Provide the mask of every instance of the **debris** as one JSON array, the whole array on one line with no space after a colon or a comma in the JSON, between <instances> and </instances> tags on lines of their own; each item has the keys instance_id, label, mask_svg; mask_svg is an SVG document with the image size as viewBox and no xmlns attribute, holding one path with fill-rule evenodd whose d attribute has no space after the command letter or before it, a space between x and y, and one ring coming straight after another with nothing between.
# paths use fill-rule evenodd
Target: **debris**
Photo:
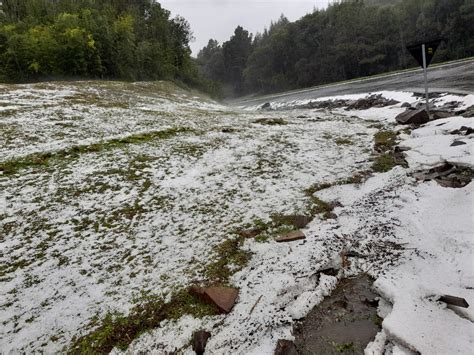
<instances>
[{"instance_id":1,"label":"debris","mask_svg":"<svg viewBox=\"0 0 474 355\"><path fill-rule=\"evenodd\" d=\"M396 116L396 121L401 124L423 124L429 122L429 117L428 112L424 109L409 109L404 112Z\"/></svg>"},{"instance_id":2,"label":"debris","mask_svg":"<svg viewBox=\"0 0 474 355\"><path fill-rule=\"evenodd\" d=\"M271 109L271 105L268 101L267 103L265 103L259 108L264 109L270 110Z\"/></svg>"},{"instance_id":3,"label":"debris","mask_svg":"<svg viewBox=\"0 0 474 355\"><path fill-rule=\"evenodd\" d=\"M456 146L465 145L468 144L462 141L455 141L449 146L453 147Z\"/></svg>"},{"instance_id":4,"label":"debris","mask_svg":"<svg viewBox=\"0 0 474 355\"><path fill-rule=\"evenodd\" d=\"M280 339L281 340L278 340L276 348L274 354L277 355L298 355L298 352L295 345L292 341Z\"/></svg>"},{"instance_id":5,"label":"debris","mask_svg":"<svg viewBox=\"0 0 474 355\"><path fill-rule=\"evenodd\" d=\"M446 303L446 304L464 308L468 308L470 306L464 298L456 297L457 296L444 295L439 298L439 301Z\"/></svg>"},{"instance_id":6,"label":"debris","mask_svg":"<svg viewBox=\"0 0 474 355\"><path fill-rule=\"evenodd\" d=\"M298 230L299 231L294 231L287 234L281 236L276 239L276 242L280 242L278 243L284 242L288 242L300 240L306 238L305 234L302 231Z\"/></svg>"},{"instance_id":7,"label":"debris","mask_svg":"<svg viewBox=\"0 0 474 355\"><path fill-rule=\"evenodd\" d=\"M251 309L249 313L250 316L253 312L255 308L262 298L263 296L262 294L257 300Z\"/></svg>"},{"instance_id":8,"label":"debris","mask_svg":"<svg viewBox=\"0 0 474 355\"><path fill-rule=\"evenodd\" d=\"M462 188L469 184L474 176L474 172L471 168L458 166L451 164L447 163L440 166L430 169L426 171L421 171L417 172L413 175L417 180L424 181L429 181L434 180L440 185L444 187L455 188Z\"/></svg>"},{"instance_id":9,"label":"debris","mask_svg":"<svg viewBox=\"0 0 474 355\"><path fill-rule=\"evenodd\" d=\"M398 104L399 102L395 100L390 100L385 98L380 94L378 95L371 95L365 98L360 99L349 105L346 109L347 110L365 110L374 107L382 107L394 105Z\"/></svg>"},{"instance_id":10,"label":"debris","mask_svg":"<svg viewBox=\"0 0 474 355\"><path fill-rule=\"evenodd\" d=\"M310 117L304 115L300 115L298 116L297 117L297 118L301 119L305 119Z\"/></svg>"},{"instance_id":11,"label":"debris","mask_svg":"<svg viewBox=\"0 0 474 355\"><path fill-rule=\"evenodd\" d=\"M197 355L202 355L204 354L208 339L211 337L211 333L201 330L201 331L194 332L192 349L194 350Z\"/></svg>"},{"instance_id":12,"label":"debris","mask_svg":"<svg viewBox=\"0 0 474 355\"><path fill-rule=\"evenodd\" d=\"M195 287L190 287L189 293L199 298L208 303L213 304L223 313L230 313L235 303L239 293L238 289L226 287L211 287L207 288Z\"/></svg>"},{"instance_id":13,"label":"debris","mask_svg":"<svg viewBox=\"0 0 474 355\"><path fill-rule=\"evenodd\" d=\"M411 104L407 102L405 102L400 106L403 108L410 108L411 106Z\"/></svg>"}]
</instances>

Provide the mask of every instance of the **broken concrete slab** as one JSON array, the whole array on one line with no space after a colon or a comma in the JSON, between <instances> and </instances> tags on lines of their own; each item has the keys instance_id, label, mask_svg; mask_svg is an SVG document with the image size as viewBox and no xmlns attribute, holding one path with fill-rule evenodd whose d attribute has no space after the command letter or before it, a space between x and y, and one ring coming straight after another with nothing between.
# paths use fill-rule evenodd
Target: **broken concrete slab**
<instances>
[{"instance_id":1,"label":"broken concrete slab","mask_svg":"<svg viewBox=\"0 0 474 355\"><path fill-rule=\"evenodd\" d=\"M198 355L203 355L209 338L211 337L211 333L206 331L201 330L194 333L193 338L193 343L192 348L195 352Z\"/></svg>"},{"instance_id":2,"label":"broken concrete slab","mask_svg":"<svg viewBox=\"0 0 474 355\"><path fill-rule=\"evenodd\" d=\"M403 124L414 124L418 125L423 124L429 122L429 117L428 112L424 109L409 109L404 112L400 114L395 118L398 123Z\"/></svg>"},{"instance_id":3,"label":"broken concrete slab","mask_svg":"<svg viewBox=\"0 0 474 355\"><path fill-rule=\"evenodd\" d=\"M207 303L215 305L222 313L230 313L234 305L239 294L239 290L234 288L226 287L210 287L206 288L196 287L191 287L189 290L190 294L194 295L202 300Z\"/></svg>"},{"instance_id":4,"label":"broken concrete slab","mask_svg":"<svg viewBox=\"0 0 474 355\"><path fill-rule=\"evenodd\" d=\"M275 239L278 243L295 241L305 239L306 237L304 233L302 231L298 230L299 231L295 231L282 235Z\"/></svg>"}]
</instances>

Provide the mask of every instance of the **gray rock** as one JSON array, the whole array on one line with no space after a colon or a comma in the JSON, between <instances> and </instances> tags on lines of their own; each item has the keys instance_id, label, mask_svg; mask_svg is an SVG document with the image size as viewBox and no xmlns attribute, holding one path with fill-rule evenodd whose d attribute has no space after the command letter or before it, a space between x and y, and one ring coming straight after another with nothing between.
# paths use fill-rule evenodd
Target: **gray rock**
<instances>
[{"instance_id":1,"label":"gray rock","mask_svg":"<svg viewBox=\"0 0 474 355\"><path fill-rule=\"evenodd\" d=\"M465 145L468 144L462 141L455 141L449 146L453 147L463 145Z\"/></svg>"},{"instance_id":2,"label":"gray rock","mask_svg":"<svg viewBox=\"0 0 474 355\"><path fill-rule=\"evenodd\" d=\"M447 111L441 110L435 110L430 112L431 116L431 120L435 120L442 119L455 116L455 114L456 113Z\"/></svg>"},{"instance_id":3,"label":"gray rock","mask_svg":"<svg viewBox=\"0 0 474 355\"><path fill-rule=\"evenodd\" d=\"M274 354L277 355L298 355L298 353L295 345L292 341L280 339L281 340L278 340L276 348Z\"/></svg>"},{"instance_id":4,"label":"gray rock","mask_svg":"<svg viewBox=\"0 0 474 355\"><path fill-rule=\"evenodd\" d=\"M193 343L192 347L193 349L197 355L203 355L205 351L205 350L208 340L211 336L209 332L201 330L194 333L193 339Z\"/></svg>"},{"instance_id":5,"label":"gray rock","mask_svg":"<svg viewBox=\"0 0 474 355\"><path fill-rule=\"evenodd\" d=\"M396 117L396 121L401 124L416 124L418 125L423 124L429 122L429 116L426 110L424 109L410 109L400 114Z\"/></svg>"}]
</instances>

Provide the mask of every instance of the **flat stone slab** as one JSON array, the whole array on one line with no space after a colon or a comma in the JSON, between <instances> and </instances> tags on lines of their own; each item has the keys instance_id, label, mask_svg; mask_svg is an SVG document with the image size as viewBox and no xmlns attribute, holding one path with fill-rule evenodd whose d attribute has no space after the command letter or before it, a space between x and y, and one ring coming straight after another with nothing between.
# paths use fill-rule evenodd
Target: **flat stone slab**
<instances>
[{"instance_id":1,"label":"flat stone slab","mask_svg":"<svg viewBox=\"0 0 474 355\"><path fill-rule=\"evenodd\" d=\"M284 235L282 235L275 239L278 243L295 241L305 239L306 237L304 233L302 231L298 230L299 231L294 231Z\"/></svg>"},{"instance_id":2,"label":"flat stone slab","mask_svg":"<svg viewBox=\"0 0 474 355\"><path fill-rule=\"evenodd\" d=\"M230 313L234 305L239 294L239 290L234 288L222 287L211 287L207 288L193 287L190 289L190 293L200 298L207 303L215 305L221 312L226 313Z\"/></svg>"}]
</instances>

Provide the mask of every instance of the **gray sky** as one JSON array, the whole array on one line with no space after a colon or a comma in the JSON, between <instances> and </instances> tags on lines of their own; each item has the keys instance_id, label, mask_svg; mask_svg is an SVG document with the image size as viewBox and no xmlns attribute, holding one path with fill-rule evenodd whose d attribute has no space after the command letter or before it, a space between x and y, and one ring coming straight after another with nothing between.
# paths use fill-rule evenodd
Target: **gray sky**
<instances>
[{"instance_id":1,"label":"gray sky","mask_svg":"<svg viewBox=\"0 0 474 355\"><path fill-rule=\"evenodd\" d=\"M264 28L268 26L272 20L278 19L282 13L292 22L308 13L312 12L313 8L324 8L331 0L158 0L163 7L171 11L173 17L178 14L184 17L189 21L194 34L195 40L191 45L193 51L193 55L196 56L199 50L206 45L210 38L216 39L221 43L229 39L238 25L242 26L251 33L262 32Z\"/></svg>"}]
</instances>

